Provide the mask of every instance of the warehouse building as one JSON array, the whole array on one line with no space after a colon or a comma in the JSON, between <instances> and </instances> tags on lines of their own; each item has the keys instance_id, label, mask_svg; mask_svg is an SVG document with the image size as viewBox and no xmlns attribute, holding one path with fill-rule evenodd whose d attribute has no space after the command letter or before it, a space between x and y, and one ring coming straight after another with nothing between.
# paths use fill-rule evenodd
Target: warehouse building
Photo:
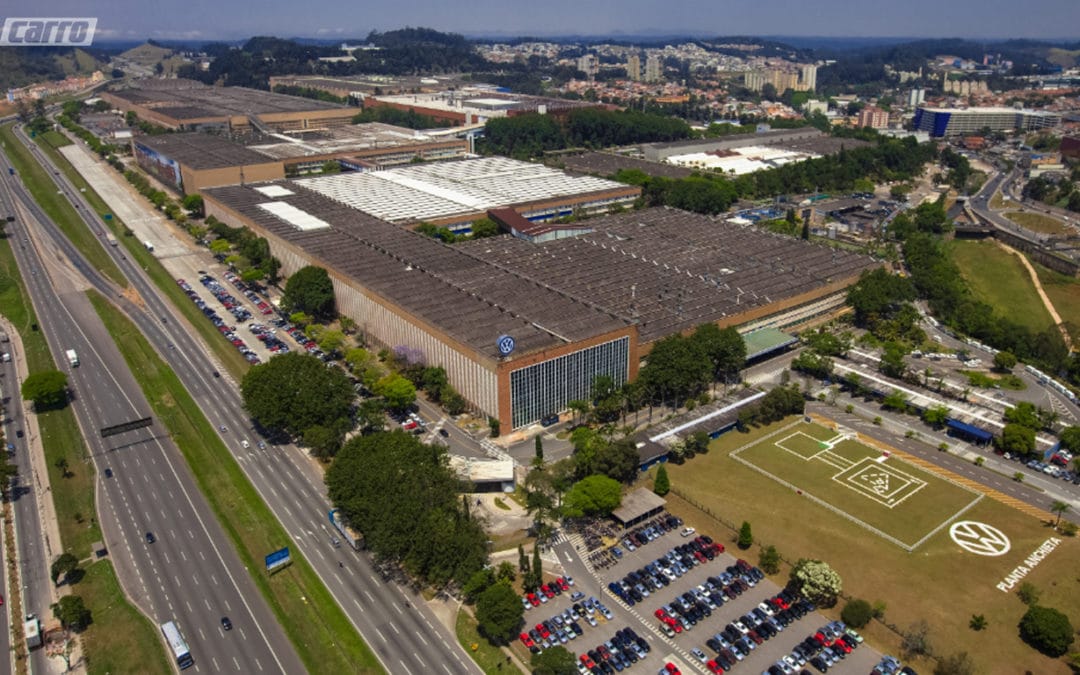
<instances>
[{"instance_id":1,"label":"warehouse building","mask_svg":"<svg viewBox=\"0 0 1080 675\"><path fill-rule=\"evenodd\" d=\"M524 426L563 409L570 400L587 398L596 375L609 375L618 383L636 376L637 330L631 323L591 303L567 295L507 268L500 268L468 252L363 213L311 191L295 180L278 183L215 188L205 191L206 212L234 226L245 225L267 239L286 276L311 263L327 268L333 280L339 311L355 319L366 336L388 347L406 345L422 351L428 364L444 366L454 387L480 411L499 419L504 430Z\"/></svg>"},{"instance_id":2,"label":"warehouse building","mask_svg":"<svg viewBox=\"0 0 1080 675\"><path fill-rule=\"evenodd\" d=\"M330 103L241 87L211 87L194 80L176 79L143 79L119 89L101 92L100 97L125 113L133 111L141 119L165 128L186 131L209 131L241 133L264 131L304 130L349 125L357 109Z\"/></svg>"},{"instance_id":3,"label":"warehouse building","mask_svg":"<svg viewBox=\"0 0 1080 675\"><path fill-rule=\"evenodd\" d=\"M272 159L223 138L202 133L182 133L134 137L131 142L133 155L139 166L156 177L159 181L183 194L192 194L216 186L284 179L285 171L282 161Z\"/></svg>"},{"instance_id":4,"label":"warehouse building","mask_svg":"<svg viewBox=\"0 0 1080 675\"><path fill-rule=\"evenodd\" d=\"M657 208L592 219L577 235L548 240L500 236L449 246L319 193L314 179L208 189L204 194L207 213L233 226L245 225L266 238L287 275L310 263L326 268L333 279L339 311L352 318L371 341L387 347L408 346L424 354L426 363L445 367L451 384L480 411L498 419L503 430L518 429L565 410L569 401L588 398L596 375L610 375L618 386L635 376L641 359L655 340L711 322L749 332L764 328L789 329L837 312L843 305L846 290L862 272L879 264L870 258L672 209ZM480 159L459 163L485 166ZM503 179L516 182L512 171Z\"/></svg>"},{"instance_id":5,"label":"warehouse building","mask_svg":"<svg viewBox=\"0 0 1080 675\"><path fill-rule=\"evenodd\" d=\"M577 108L596 107L602 104L590 102L535 96L511 94L489 87L469 87L455 90L432 93L416 93L365 97L363 103L364 109L382 106L404 111L413 111L418 114L434 118L439 123L457 126L464 125L483 124L491 119L533 113L560 115Z\"/></svg>"},{"instance_id":6,"label":"warehouse building","mask_svg":"<svg viewBox=\"0 0 1080 675\"><path fill-rule=\"evenodd\" d=\"M473 221L485 216L489 209L511 207L529 221L546 221L573 215L590 215L633 204L640 195L640 188L594 177L570 175L546 166L499 157L491 157L458 162L422 164L369 173L347 173L303 179L299 183L308 189L392 223L405 224L424 222L446 227L456 232L468 232Z\"/></svg>"},{"instance_id":7,"label":"warehouse building","mask_svg":"<svg viewBox=\"0 0 1080 675\"><path fill-rule=\"evenodd\" d=\"M1056 113L1004 107L948 108L931 108L921 107L916 110L912 126L915 130L929 133L931 137L938 138L970 133L977 133L988 128L992 131L1030 131L1060 126L1062 119L1061 115Z\"/></svg>"},{"instance_id":8,"label":"warehouse building","mask_svg":"<svg viewBox=\"0 0 1080 675\"><path fill-rule=\"evenodd\" d=\"M464 158L468 152L468 140L431 136L408 129L380 123L368 123L315 131L265 134L244 137L245 144L221 135L196 132L135 137L132 141L133 153L141 166L181 192L193 193L209 187L271 180L321 169L327 161L334 161L348 169L362 171L378 170L412 163L417 160L432 161Z\"/></svg>"}]
</instances>

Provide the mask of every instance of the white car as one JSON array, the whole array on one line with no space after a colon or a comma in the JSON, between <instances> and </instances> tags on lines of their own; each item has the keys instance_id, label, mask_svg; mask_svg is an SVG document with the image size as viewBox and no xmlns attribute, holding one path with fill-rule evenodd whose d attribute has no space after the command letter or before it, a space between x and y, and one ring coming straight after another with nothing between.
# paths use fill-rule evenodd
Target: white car
<instances>
[{"instance_id":1,"label":"white car","mask_svg":"<svg viewBox=\"0 0 1080 675\"><path fill-rule=\"evenodd\" d=\"M695 528L691 527L685 527L680 533L682 537L688 537L692 535L696 532Z\"/></svg>"},{"instance_id":2,"label":"white car","mask_svg":"<svg viewBox=\"0 0 1080 675\"><path fill-rule=\"evenodd\" d=\"M770 617L774 616L774 611L772 607L767 602L763 602L758 605L758 609L761 609L766 615Z\"/></svg>"},{"instance_id":3,"label":"white car","mask_svg":"<svg viewBox=\"0 0 1080 675\"><path fill-rule=\"evenodd\" d=\"M241 442L242 447L246 449L250 447L250 443L245 439L242 439Z\"/></svg>"}]
</instances>

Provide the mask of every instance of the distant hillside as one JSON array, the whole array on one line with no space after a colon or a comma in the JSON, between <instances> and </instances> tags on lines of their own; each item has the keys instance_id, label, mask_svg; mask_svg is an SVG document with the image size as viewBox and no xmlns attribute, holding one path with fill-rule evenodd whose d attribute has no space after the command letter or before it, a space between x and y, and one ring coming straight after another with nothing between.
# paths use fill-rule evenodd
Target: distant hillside
<instances>
[{"instance_id":1,"label":"distant hillside","mask_svg":"<svg viewBox=\"0 0 1080 675\"><path fill-rule=\"evenodd\" d=\"M138 46L123 52L117 57L148 68L153 68L157 63L162 61L169 57L173 54L173 50L150 42L146 42Z\"/></svg>"},{"instance_id":2,"label":"distant hillside","mask_svg":"<svg viewBox=\"0 0 1080 675\"><path fill-rule=\"evenodd\" d=\"M0 47L0 90L20 87L39 82L61 80L71 75L90 75L93 71L106 68L106 63L85 50L77 48L42 48L28 49L13 47Z\"/></svg>"}]
</instances>

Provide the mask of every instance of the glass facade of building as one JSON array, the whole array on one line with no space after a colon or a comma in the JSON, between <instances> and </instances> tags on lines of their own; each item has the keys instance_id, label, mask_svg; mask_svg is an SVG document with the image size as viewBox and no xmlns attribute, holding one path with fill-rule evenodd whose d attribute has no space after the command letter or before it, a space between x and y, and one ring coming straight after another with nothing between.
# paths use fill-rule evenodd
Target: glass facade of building
<instances>
[{"instance_id":1,"label":"glass facade of building","mask_svg":"<svg viewBox=\"0 0 1080 675\"><path fill-rule=\"evenodd\" d=\"M629 367L629 337L624 337L513 371L510 375L512 424L515 429L537 421L543 417L565 410L568 402L574 400L589 400L593 379L599 375L609 375L618 387L627 382Z\"/></svg>"}]
</instances>

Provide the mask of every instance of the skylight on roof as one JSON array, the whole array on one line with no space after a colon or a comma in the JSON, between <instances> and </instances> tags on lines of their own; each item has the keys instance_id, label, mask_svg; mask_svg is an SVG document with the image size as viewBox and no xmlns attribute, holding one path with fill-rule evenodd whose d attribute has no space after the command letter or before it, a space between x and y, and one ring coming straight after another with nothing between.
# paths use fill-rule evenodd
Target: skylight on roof
<instances>
[{"instance_id":1,"label":"skylight on roof","mask_svg":"<svg viewBox=\"0 0 1080 675\"><path fill-rule=\"evenodd\" d=\"M295 193L279 185L267 185L265 186L254 187L255 190L267 197L274 198L289 196L295 194Z\"/></svg>"},{"instance_id":2,"label":"skylight on roof","mask_svg":"<svg viewBox=\"0 0 1080 675\"><path fill-rule=\"evenodd\" d=\"M331 227L328 223L290 204L283 202L270 202L257 205L258 207L281 219L301 231L324 229Z\"/></svg>"}]
</instances>

